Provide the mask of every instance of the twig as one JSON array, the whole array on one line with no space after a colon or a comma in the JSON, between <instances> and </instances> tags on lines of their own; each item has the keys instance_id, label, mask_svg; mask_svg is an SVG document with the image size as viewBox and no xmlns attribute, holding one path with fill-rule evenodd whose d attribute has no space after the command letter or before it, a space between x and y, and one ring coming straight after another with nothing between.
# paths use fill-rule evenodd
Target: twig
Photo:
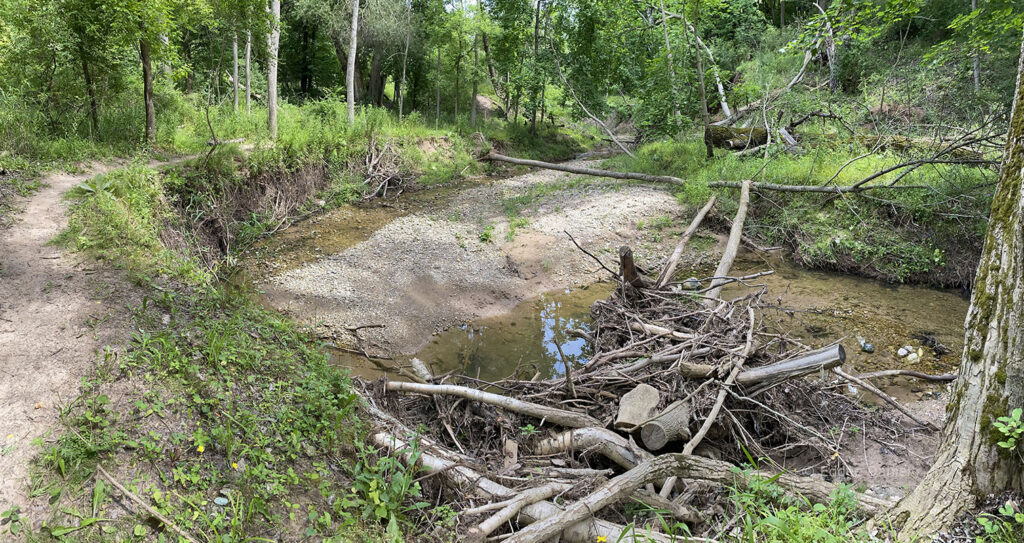
<instances>
[{"instance_id":1,"label":"twig","mask_svg":"<svg viewBox=\"0 0 1024 543\"><path fill-rule=\"evenodd\" d=\"M122 485L115 479L101 466L97 464L97 471L102 475L116 488L123 494L140 506L147 512L158 519L167 527L189 542L192 543L198 543L198 541L192 537L151 506L145 503L142 499Z\"/></svg>"},{"instance_id":2,"label":"twig","mask_svg":"<svg viewBox=\"0 0 1024 543\"><path fill-rule=\"evenodd\" d=\"M894 399L869 383L863 380L845 373L837 367L832 369L838 376L844 379L860 386L872 393L891 405L905 415L919 424L933 431L938 431L941 429L932 422L922 420L907 409Z\"/></svg>"}]
</instances>

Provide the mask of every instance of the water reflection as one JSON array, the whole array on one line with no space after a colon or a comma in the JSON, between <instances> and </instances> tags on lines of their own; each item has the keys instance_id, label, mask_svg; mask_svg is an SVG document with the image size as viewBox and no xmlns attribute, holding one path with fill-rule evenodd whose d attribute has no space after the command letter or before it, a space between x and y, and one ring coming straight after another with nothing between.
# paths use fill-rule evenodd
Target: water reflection
<instances>
[{"instance_id":1,"label":"water reflection","mask_svg":"<svg viewBox=\"0 0 1024 543\"><path fill-rule=\"evenodd\" d=\"M531 302L520 304L508 314L498 317L479 320L437 335L417 356L438 372L458 369L467 375L490 381L505 378L518 369L519 377L528 379L539 373L541 378L564 375L566 362L577 365L585 364L590 354L586 340L567 334L568 329L589 331L590 325L589 307L595 300L607 298L613 285L601 283L577 290L546 294Z\"/></svg>"}]
</instances>

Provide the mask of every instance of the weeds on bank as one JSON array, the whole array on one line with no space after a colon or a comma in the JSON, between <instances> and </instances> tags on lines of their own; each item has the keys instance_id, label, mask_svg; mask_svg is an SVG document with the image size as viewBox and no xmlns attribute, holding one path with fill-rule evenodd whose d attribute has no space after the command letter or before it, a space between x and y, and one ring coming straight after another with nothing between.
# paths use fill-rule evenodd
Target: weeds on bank
<instances>
[{"instance_id":1,"label":"weeds on bank","mask_svg":"<svg viewBox=\"0 0 1024 543\"><path fill-rule=\"evenodd\" d=\"M358 397L344 373L330 365L318 342L291 323L249 301L245 295L214 288L193 295L164 293L145 299L135 312L140 328L123 354L109 352L79 397L60 411L66 430L52 445L45 445L33 473L32 496L45 496L54 509L32 540L103 540L109 533L128 540L157 536L159 529L124 513L110 503L111 489L97 473L98 464L179 527L203 540L222 542L275 540L295 530L328 541L375 540L380 524L389 540L398 540L409 527L409 512L426 506L413 500L420 493L414 472L395 457L376 457L374 450L360 443L365 430L358 414ZM5 533L24 529L16 511L8 511ZM414 439L405 453L418 456Z\"/></svg>"},{"instance_id":2,"label":"weeds on bank","mask_svg":"<svg viewBox=\"0 0 1024 543\"><path fill-rule=\"evenodd\" d=\"M973 261L984 233L990 197L992 172L981 168L935 164L907 175L901 184L931 186L928 190L890 191L837 197L809 194L765 192L752 199L747 229L768 245L788 246L805 265L843 271L852 271L900 283L923 278L954 285L973 273ZM606 162L613 169L672 175L686 179L688 183L676 195L683 204L699 207L711 196L710 182L748 180L793 185L849 185L901 160L899 156L883 153L852 161L865 151L858 143L815 141L805 154L774 154L767 162L760 157L741 157L718 150L713 160L704 159L703 141L693 138L682 141L652 142L637 150L635 160L621 155ZM719 195L718 214L731 217L737 202L721 196L732 192L714 189ZM898 172L881 177L876 183L894 180Z\"/></svg>"},{"instance_id":3,"label":"weeds on bank","mask_svg":"<svg viewBox=\"0 0 1024 543\"><path fill-rule=\"evenodd\" d=\"M812 504L804 498L789 495L771 479L749 476L750 483L742 489L732 488L731 500L739 515L732 540L753 543L836 543L867 542L873 540L865 534L858 534L855 530L860 521L855 515L856 497L847 485L839 485L827 504Z\"/></svg>"}]
</instances>

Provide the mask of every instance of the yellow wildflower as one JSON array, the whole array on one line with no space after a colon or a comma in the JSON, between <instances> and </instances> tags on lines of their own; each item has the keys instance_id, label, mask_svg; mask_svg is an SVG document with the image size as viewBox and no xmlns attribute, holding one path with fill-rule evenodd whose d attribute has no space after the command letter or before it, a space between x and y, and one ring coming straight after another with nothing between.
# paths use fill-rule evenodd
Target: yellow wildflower
<instances>
[{"instance_id":1,"label":"yellow wildflower","mask_svg":"<svg viewBox=\"0 0 1024 543\"><path fill-rule=\"evenodd\" d=\"M606 536L602 535L600 536L598 536L596 540L596 543L605 543L607 539Z\"/></svg>"},{"instance_id":2,"label":"yellow wildflower","mask_svg":"<svg viewBox=\"0 0 1024 543\"><path fill-rule=\"evenodd\" d=\"M199 445L197 448L197 450L199 453L203 453L205 451L205 447L203 445Z\"/></svg>"},{"instance_id":3,"label":"yellow wildflower","mask_svg":"<svg viewBox=\"0 0 1024 543\"><path fill-rule=\"evenodd\" d=\"M232 462L231 466L232 464L233 469L237 470L238 468L238 464L234 462Z\"/></svg>"}]
</instances>

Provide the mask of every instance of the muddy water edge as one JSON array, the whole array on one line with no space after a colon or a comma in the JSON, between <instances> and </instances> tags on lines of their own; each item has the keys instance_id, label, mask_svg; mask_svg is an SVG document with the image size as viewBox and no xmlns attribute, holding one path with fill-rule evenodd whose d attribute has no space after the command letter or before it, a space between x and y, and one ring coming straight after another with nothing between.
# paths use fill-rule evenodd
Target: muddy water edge
<instances>
[{"instance_id":1,"label":"muddy water edge","mask_svg":"<svg viewBox=\"0 0 1024 543\"><path fill-rule=\"evenodd\" d=\"M761 310L762 322L772 331L790 334L815 347L841 340L849 352L846 369L856 374L887 369L908 369L929 373L956 372L962 344L963 324L969 302L957 292L907 285L889 285L858 277L801 269L780 254L742 253L734 267L734 276L772 269L775 274L757 279L750 286L734 285L726 288L724 295L735 297L766 287ZM366 378L389 373L382 366L405 364L415 355L437 372L457 370L490 382L516 373L522 377L548 377L564 373L565 363L584 364L590 354L585 341L566 331L589 329L589 304L608 296L615 287L612 282L599 282L581 287L565 287L521 302L505 314L469 321L434 334L426 345L414 353L397 353L382 365L338 343L331 349L335 362ZM250 278L270 275L282 269L292 269L355 246L392 221L412 213L442 213L455 194L490 180L474 180L408 193L386 202L343 207L286 229L261 244L247 263L244 274ZM937 396L941 387L903 378L889 378L877 382L884 389L904 400L922 399ZM714 263L698 257L696 266L678 271L681 276L706 277ZM287 304L278 298L264 296L263 303L279 308ZM717 254L712 235L705 238L710 254ZM909 348L912 357L900 356L900 348ZM873 353L861 348L862 341L873 346Z\"/></svg>"}]
</instances>

